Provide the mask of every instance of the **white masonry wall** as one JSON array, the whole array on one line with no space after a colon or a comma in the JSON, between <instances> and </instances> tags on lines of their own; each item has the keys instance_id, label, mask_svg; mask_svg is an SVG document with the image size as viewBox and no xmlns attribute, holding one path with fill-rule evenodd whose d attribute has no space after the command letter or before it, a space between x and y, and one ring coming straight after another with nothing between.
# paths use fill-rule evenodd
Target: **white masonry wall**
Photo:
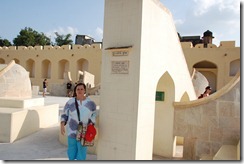
<instances>
[{"instance_id":1,"label":"white masonry wall","mask_svg":"<svg viewBox=\"0 0 244 164\"><path fill-rule=\"evenodd\" d=\"M190 99L195 99L196 97L189 73L173 22L171 15L162 6L158 0L105 0L104 30L101 83L101 106L99 114L99 133L97 159L100 160L152 160L155 103L155 93L158 82L161 77L167 70L174 81L175 91L175 100L178 102L186 91L189 95ZM171 146L173 141L170 138Z\"/></svg>"}]
</instances>

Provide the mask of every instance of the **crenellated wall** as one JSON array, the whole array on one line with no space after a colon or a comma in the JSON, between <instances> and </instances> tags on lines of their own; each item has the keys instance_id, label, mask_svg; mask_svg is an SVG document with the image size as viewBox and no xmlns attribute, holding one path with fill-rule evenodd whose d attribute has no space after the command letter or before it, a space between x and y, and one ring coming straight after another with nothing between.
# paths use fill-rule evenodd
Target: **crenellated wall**
<instances>
[{"instance_id":1,"label":"crenellated wall","mask_svg":"<svg viewBox=\"0 0 244 164\"><path fill-rule=\"evenodd\" d=\"M102 44L83 45L73 45L53 46L34 46L36 47L28 46L30 47L20 46L0 47L0 63L3 64L8 63L12 60L24 67L30 74L30 78L33 85L39 86L42 92L42 82L46 77L48 81L48 92L54 95L65 96L66 92L66 84L69 79L68 73L70 73L71 80L75 83L79 78L79 71L86 71L95 76L94 82L96 86L98 83L99 85L101 76L100 70L101 66ZM59 92L52 90L55 86L55 90L59 90Z\"/></svg>"},{"instance_id":2,"label":"crenellated wall","mask_svg":"<svg viewBox=\"0 0 244 164\"><path fill-rule=\"evenodd\" d=\"M33 85L38 85L42 92L42 82L44 78L48 78L49 84L48 91L56 95L65 95L65 84L68 80L68 74L70 73L72 81L75 82L78 78L78 71L86 71L94 75L95 79L95 86L100 85L101 73L101 68L102 44L98 43L90 45L73 45L53 46L28 46L30 47L20 46L0 47L0 64L7 64L12 60L24 67L28 71L30 72L30 78ZM212 44L208 44L206 49L203 44L197 44L194 48L191 42L181 42L181 46L185 56L189 71L191 73L193 72L194 68L205 76L208 80L214 92L220 89L230 81L239 70L240 66L240 47L235 47L235 41L221 41L219 46ZM60 90L55 93L52 90L52 85L55 85L55 90Z\"/></svg>"},{"instance_id":3,"label":"crenellated wall","mask_svg":"<svg viewBox=\"0 0 244 164\"><path fill-rule=\"evenodd\" d=\"M83 49L92 48L92 49L96 48L101 49L101 44L97 44L95 43L91 45L87 45L89 44L83 46L81 45L71 45L55 46L48 45L42 46L27 46L29 47L23 46L13 46L5 47L7 46L1 47L0 46L0 50L49 50L54 49L58 50L59 49L68 50L72 50Z\"/></svg>"},{"instance_id":4,"label":"crenellated wall","mask_svg":"<svg viewBox=\"0 0 244 164\"><path fill-rule=\"evenodd\" d=\"M193 47L191 42L181 42L181 45L185 56L189 71L193 73L194 69L202 74L207 78L209 82L213 92L214 92L220 89L226 85L235 75L240 69L240 47L236 47L235 45L235 41L221 41L219 47L213 44L208 44L206 48L204 48L204 44L198 44L194 47Z\"/></svg>"}]
</instances>

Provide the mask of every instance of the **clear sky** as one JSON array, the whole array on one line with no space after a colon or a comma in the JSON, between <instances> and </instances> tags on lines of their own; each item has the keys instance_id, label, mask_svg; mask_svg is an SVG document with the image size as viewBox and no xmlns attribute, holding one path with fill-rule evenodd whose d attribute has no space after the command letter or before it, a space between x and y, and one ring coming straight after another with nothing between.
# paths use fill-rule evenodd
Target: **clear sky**
<instances>
[{"instance_id":1,"label":"clear sky","mask_svg":"<svg viewBox=\"0 0 244 164\"><path fill-rule=\"evenodd\" d=\"M50 39L54 42L55 32L65 35L71 33L73 42L75 42L75 37L77 34L84 35L88 35L92 37L97 41L101 41L103 36L104 0L44 0L40 1L34 0L1 0L0 7L1 14L0 33L1 39L7 39L12 43L13 39L19 34L20 30L29 27L40 33L42 32L47 36L52 38ZM213 43L219 46L220 41L236 41L236 46L240 46L240 6L241 2L238 0L160 0L166 8L168 8L172 14L177 31L182 36L203 36L203 33L208 30L212 31L214 36Z\"/></svg>"}]
</instances>

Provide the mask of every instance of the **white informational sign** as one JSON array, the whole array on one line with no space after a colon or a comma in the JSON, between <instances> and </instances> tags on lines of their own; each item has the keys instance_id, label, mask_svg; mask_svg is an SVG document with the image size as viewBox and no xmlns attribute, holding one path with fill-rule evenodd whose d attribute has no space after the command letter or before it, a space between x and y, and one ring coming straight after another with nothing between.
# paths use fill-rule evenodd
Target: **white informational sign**
<instances>
[{"instance_id":1,"label":"white informational sign","mask_svg":"<svg viewBox=\"0 0 244 164\"><path fill-rule=\"evenodd\" d=\"M128 74L129 72L129 61L112 61L111 66L112 64L111 73L114 74Z\"/></svg>"}]
</instances>

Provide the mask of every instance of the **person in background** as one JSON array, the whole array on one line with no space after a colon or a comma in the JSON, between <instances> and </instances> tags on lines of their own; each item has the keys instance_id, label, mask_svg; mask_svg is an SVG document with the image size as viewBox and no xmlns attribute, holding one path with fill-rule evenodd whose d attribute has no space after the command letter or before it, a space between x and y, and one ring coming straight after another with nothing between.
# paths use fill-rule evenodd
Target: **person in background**
<instances>
[{"instance_id":1,"label":"person in background","mask_svg":"<svg viewBox=\"0 0 244 164\"><path fill-rule=\"evenodd\" d=\"M76 81L75 84L75 86L80 82L78 81Z\"/></svg>"},{"instance_id":2,"label":"person in background","mask_svg":"<svg viewBox=\"0 0 244 164\"><path fill-rule=\"evenodd\" d=\"M71 97L72 95L72 81L71 80L67 83L66 87L67 85L67 91L66 95L67 97Z\"/></svg>"},{"instance_id":3,"label":"person in background","mask_svg":"<svg viewBox=\"0 0 244 164\"><path fill-rule=\"evenodd\" d=\"M210 86L207 86L205 89L204 93L199 96L198 99L209 96L212 90Z\"/></svg>"},{"instance_id":4,"label":"person in background","mask_svg":"<svg viewBox=\"0 0 244 164\"><path fill-rule=\"evenodd\" d=\"M78 125L81 121L84 126L89 126L87 125L92 124L94 125L96 121L96 104L88 97L86 97L86 85L83 83L79 83L74 87L73 97L71 98L67 101L61 114L61 121L60 130L62 135L63 135L67 132L67 142L68 144L67 153L69 160L85 160L86 158L87 152L87 148L86 146L82 146L80 141L76 139ZM78 104L79 114L78 113L76 107L76 101ZM77 115L80 115L79 119Z\"/></svg>"},{"instance_id":5,"label":"person in background","mask_svg":"<svg viewBox=\"0 0 244 164\"><path fill-rule=\"evenodd\" d=\"M47 88L48 84L47 79L44 79L43 84L43 97L46 97Z\"/></svg>"}]
</instances>

